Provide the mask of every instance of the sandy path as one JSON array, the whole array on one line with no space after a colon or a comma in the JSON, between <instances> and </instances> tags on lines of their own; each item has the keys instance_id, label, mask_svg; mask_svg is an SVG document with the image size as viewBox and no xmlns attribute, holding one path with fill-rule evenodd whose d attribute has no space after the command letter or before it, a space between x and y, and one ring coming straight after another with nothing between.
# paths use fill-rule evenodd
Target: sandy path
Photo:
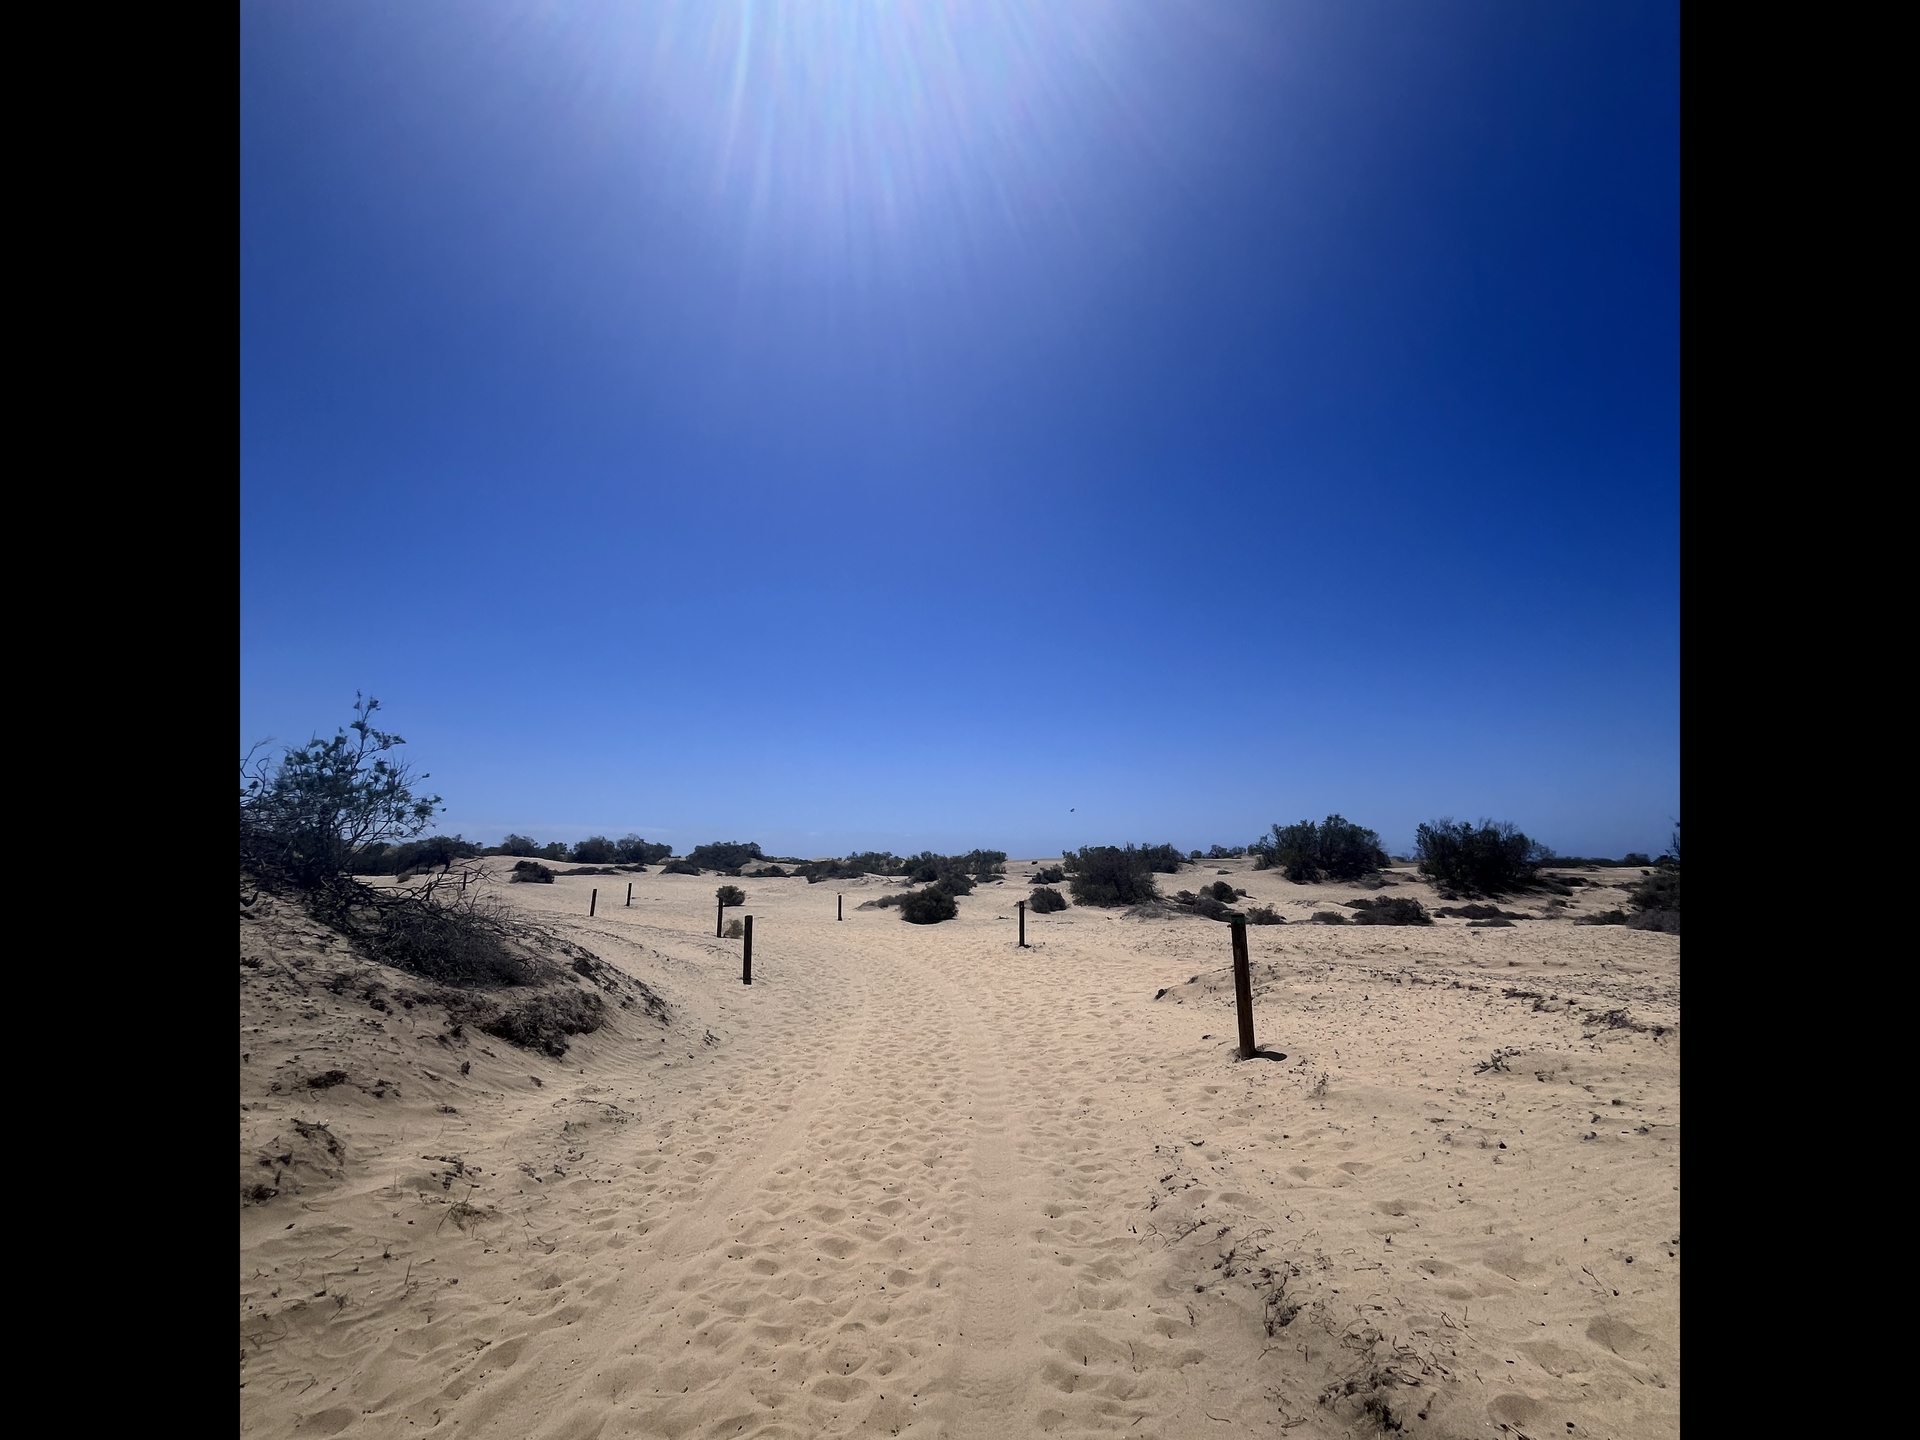
<instances>
[{"instance_id":1,"label":"sandy path","mask_svg":"<svg viewBox=\"0 0 1920 1440\"><path fill-rule=\"evenodd\" d=\"M1412 1434L1677 1434L1677 941L1552 922L1493 931L1272 927L1253 931L1263 1041L1289 1052L1286 1063L1233 1063L1225 928L1202 921L1150 922L1078 910L1029 922L1032 950L1013 947L1010 886L968 897L960 921L918 928L855 904L874 888L847 885L847 921L833 922L831 886L746 881L756 922L755 985L738 984L738 943L712 938L712 878L643 876L639 905L584 918L584 880L509 892L675 1002L671 1030L620 1020L555 1062L481 1045L462 1081L423 1037L379 1036L389 1071L426 1052L383 1101L354 1086L255 1101L242 1130L324 1115L354 1156L331 1190L242 1211L243 1431L261 1435L693 1436L1371 1433L1386 1416ZM370 1042L367 1020L312 1012L295 1073ZM1327 898L1244 874L1256 897L1308 908ZM423 1153L457 1159L457 1185L411 1161ZM462 1229L446 1208L464 1193L480 1214Z\"/></svg>"}]
</instances>

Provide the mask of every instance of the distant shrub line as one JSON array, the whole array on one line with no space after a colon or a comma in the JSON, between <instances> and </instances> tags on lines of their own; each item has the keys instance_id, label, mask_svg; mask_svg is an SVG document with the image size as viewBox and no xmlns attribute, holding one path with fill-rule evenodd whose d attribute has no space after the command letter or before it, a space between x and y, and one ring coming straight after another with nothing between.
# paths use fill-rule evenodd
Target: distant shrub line
<instances>
[{"instance_id":1,"label":"distant shrub line","mask_svg":"<svg viewBox=\"0 0 1920 1440\"><path fill-rule=\"evenodd\" d=\"M629 834L616 841L603 836L593 836L570 845L557 841L543 844L525 836L509 833L499 845L473 850L474 854L497 855L597 865L617 864L636 866L657 864L672 854L672 846L663 843L650 842L635 834Z\"/></svg>"}]
</instances>

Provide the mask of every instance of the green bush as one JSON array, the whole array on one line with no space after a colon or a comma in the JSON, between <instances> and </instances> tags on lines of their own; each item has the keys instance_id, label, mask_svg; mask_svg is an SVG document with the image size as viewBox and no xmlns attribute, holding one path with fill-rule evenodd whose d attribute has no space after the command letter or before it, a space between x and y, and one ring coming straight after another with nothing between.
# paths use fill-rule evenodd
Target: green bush
<instances>
[{"instance_id":1,"label":"green bush","mask_svg":"<svg viewBox=\"0 0 1920 1440\"><path fill-rule=\"evenodd\" d=\"M1216 844L1211 846L1204 857L1196 851L1193 858L1198 859L1202 858L1213 860L1228 858L1241 858L1248 852L1245 846L1225 847Z\"/></svg>"},{"instance_id":2,"label":"green bush","mask_svg":"<svg viewBox=\"0 0 1920 1440\"><path fill-rule=\"evenodd\" d=\"M617 859L617 850L614 842L605 836L593 836L575 843L571 848L568 858L577 863L600 865L609 864Z\"/></svg>"},{"instance_id":3,"label":"green bush","mask_svg":"<svg viewBox=\"0 0 1920 1440\"><path fill-rule=\"evenodd\" d=\"M393 845L376 841L350 860L349 871L355 874L403 875L432 869L447 870L457 861L477 857L484 853L480 847L457 836L438 835Z\"/></svg>"},{"instance_id":4,"label":"green bush","mask_svg":"<svg viewBox=\"0 0 1920 1440\"><path fill-rule=\"evenodd\" d=\"M1061 866L1057 865L1043 866L1035 872L1034 881L1039 884L1046 885L1055 885L1065 882L1067 875L1066 870Z\"/></svg>"},{"instance_id":5,"label":"green bush","mask_svg":"<svg viewBox=\"0 0 1920 1440\"><path fill-rule=\"evenodd\" d=\"M1230 906L1216 898L1210 888L1198 894L1184 890L1177 892L1173 902L1186 911L1219 921L1228 920L1233 912Z\"/></svg>"},{"instance_id":6,"label":"green bush","mask_svg":"<svg viewBox=\"0 0 1920 1440\"><path fill-rule=\"evenodd\" d=\"M1628 895L1636 914L1627 922L1631 928L1680 934L1680 891L1679 830L1675 828L1669 853L1661 856L1652 870Z\"/></svg>"},{"instance_id":7,"label":"green bush","mask_svg":"<svg viewBox=\"0 0 1920 1440\"><path fill-rule=\"evenodd\" d=\"M1321 911L1313 914L1310 918L1313 922L1328 924L1349 924L1349 916L1333 911Z\"/></svg>"},{"instance_id":8,"label":"green bush","mask_svg":"<svg viewBox=\"0 0 1920 1440\"><path fill-rule=\"evenodd\" d=\"M664 864L661 868L661 874L677 874L698 875L702 873L701 867L684 859L673 859Z\"/></svg>"},{"instance_id":9,"label":"green bush","mask_svg":"<svg viewBox=\"0 0 1920 1440\"><path fill-rule=\"evenodd\" d=\"M533 857L540 854L541 848L538 843L529 837L509 833L498 847L489 847L489 853L520 857Z\"/></svg>"},{"instance_id":10,"label":"green bush","mask_svg":"<svg viewBox=\"0 0 1920 1440\"><path fill-rule=\"evenodd\" d=\"M960 868L978 881L985 881L1004 874L1007 857L1005 852L994 850L975 849L960 858Z\"/></svg>"},{"instance_id":11,"label":"green bush","mask_svg":"<svg viewBox=\"0 0 1920 1440\"><path fill-rule=\"evenodd\" d=\"M656 864L668 858L672 852L672 846L662 843L650 842L635 834L629 833L616 843L617 858L621 863L640 865Z\"/></svg>"},{"instance_id":12,"label":"green bush","mask_svg":"<svg viewBox=\"0 0 1920 1440\"><path fill-rule=\"evenodd\" d=\"M1090 846L1062 855L1073 899L1077 904L1111 908L1148 902L1159 898L1151 860L1146 850L1130 844L1124 847Z\"/></svg>"},{"instance_id":13,"label":"green bush","mask_svg":"<svg viewBox=\"0 0 1920 1440\"><path fill-rule=\"evenodd\" d=\"M1483 820L1477 825L1445 818L1419 825L1416 835L1420 871L1441 886L1469 894L1497 895L1525 888L1534 882L1539 866L1551 858L1551 852L1508 823Z\"/></svg>"},{"instance_id":14,"label":"green bush","mask_svg":"<svg viewBox=\"0 0 1920 1440\"><path fill-rule=\"evenodd\" d=\"M804 876L810 884L832 879L855 879L867 875L897 875L904 872L906 862L890 852L860 852L844 858L828 858L797 863L796 874Z\"/></svg>"},{"instance_id":15,"label":"green bush","mask_svg":"<svg viewBox=\"0 0 1920 1440\"><path fill-rule=\"evenodd\" d=\"M415 775L407 763L389 756L405 741L372 725L371 718L380 708L376 698L356 696L355 720L328 741L317 738L285 750L277 762L255 759L259 746L241 761L240 858L242 870L266 882L311 889L327 885L350 873L357 857L372 847L419 836L440 806L438 796L416 797L411 786L428 777Z\"/></svg>"},{"instance_id":16,"label":"green bush","mask_svg":"<svg viewBox=\"0 0 1920 1440\"><path fill-rule=\"evenodd\" d=\"M781 866L776 864L764 866L746 873L747 878L787 878L790 872Z\"/></svg>"},{"instance_id":17,"label":"green bush","mask_svg":"<svg viewBox=\"0 0 1920 1440\"><path fill-rule=\"evenodd\" d=\"M697 846L688 854L687 859L695 866L725 872L736 872L749 863L762 861L764 857L758 842L714 842Z\"/></svg>"},{"instance_id":18,"label":"green bush","mask_svg":"<svg viewBox=\"0 0 1920 1440\"><path fill-rule=\"evenodd\" d=\"M1285 924L1285 919L1272 906L1249 906L1244 912L1249 924L1259 925Z\"/></svg>"},{"instance_id":19,"label":"green bush","mask_svg":"<svg viewBox=\"0 0 1920 1440\"><path fill-rule=\"evenodd\" d=\"M965 856L947 856L925 851L900 863L906 876L913 883L939 883L955 896L971 893L977 876L988 878L1004 869L1004 856L997 852L974 852Z\"/></svg>"},{"instance_id":20,"label":"green bush","mask_svg":"<svg viewBox=\"0 0 1920 1440\"><path fill-rule=\"evenodd\" d=\"M1371 874L1390 863L1377 834L1334 813L1318 824L1306 819L1289 826L1273 825L1270 834L1250 847L1256 858L1256 868L1280 868L1293 883L1306 884L1325 880L1350 881Z\"/></svg>"},{"instance_id":21,"label":"green bush","mask_svg":"<svg viewBox=\"0 0 1920 1440\"><path fill-rule=\"evenodd\" d=\"M1145 858L1148 869L1154 873L1177 874L1182 865L1192 863L1170 843L1151 845L1140 845L1137 852Z\"/></svg>"},{"instance_id":22,"label":"green bush","mask_svg":"<svg viewBox=\"0 0 1920 1440\"><path fill-rule=\"evenodd\" d=\"M1217 901L1230 905L1238 897L1235 888L1227 881L1218 881L1204 888Z\"/></svg>"},{"instance_id":23,"label":"green bush","mask_svg":"<svg viewBox=\"0 0 1920 1440\"><path fill-rule=\"evenodd\" d=\"M716 891L716 898L720 906L724 908L743 906L747 898L744 891L734 885L721 885Z\"/></svg>"},{"instance_id":24,"label":"green bush","mask_svg":"<svg viewBox=\"0 0 1920 1440\"><path fill-rule=\"evenodd\" d=\"M957 904L953 896L941 885L936 884L902 895L898 901L902 919L913 924L931 924L953 919L959 914Z\"/></svg>"},{"instance_id":25,"label":"green bush","mask_svg":"<svg viewBox=\"0 0 1920 1440\"><path fill-rule=\"evenodd\" d=\"M1632 889L1628 896L1635 910L1678 910L1680 906L1680 872L1676 869L1656 869Z\"/></svg>"},{"instance_id":26,"label":"green bush","mask_svg":"<svg viewBox=\"0 0 1920 1440\"><path fill-rule=\"evenodd\" d=\"M723 938L742 938L745 932L743 922L737 918L728 922L723 932Z\"/></svg>"},{"instance_id":27,"label":"green bush","mask_svg":"<svg viewBox=\"0 0 1920 1440\"><path fill-rule=\"evenodd\" d=\"M1355 923L1366 925L1431 925L1433 921L1419 901L1411 898L1380 898L1350 902L1355 911L1352 918Z\"/></svg>"},{"instance_id":28,"label":"green bush","mask_svg":"<svg viewBox=\"0 0 1920 1440\"><path fill-rule=\"evenodd\" d=\"M1068 900L1056 889L1042 885L1032 891L1029 898L1029 908L1039 914L1054 913L1068 908Z\"/></svg>"},{"instance_id":29,"label":"green bush","mask_svg":"<svg viewBox=\"0 0 1920 1440\"><path fill-rule=\"evenodd\" d=\"M538 883L550 884L554 882L555 872L539 862L531 860L520 860L513 866L510 879L515 882Z\"/></svg>"},{"instance_id":30,"label":"green bush","mask_svg":"<svg viewBox=\"0 0 1920 1440\"><path fill-rule=\"evenodd\" d=\"M1441 907L1433 912L1436 916L1444 918L1462 918L1470 920L1488 920L1499 919L1516 920L1533 918L1522 912L1509 912L1500 910L1498 906L1490 904L1471 903L1457 907Z\"/></svg>"}]
</instances>

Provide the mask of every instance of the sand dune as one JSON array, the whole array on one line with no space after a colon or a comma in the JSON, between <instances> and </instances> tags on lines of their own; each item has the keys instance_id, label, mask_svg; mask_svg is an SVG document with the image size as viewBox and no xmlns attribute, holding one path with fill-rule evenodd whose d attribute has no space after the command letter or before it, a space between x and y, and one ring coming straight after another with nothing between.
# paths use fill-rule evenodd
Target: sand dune
<instances>
[{"instance_id":1,"label":"sand dune","mask_svg":"<svg viewBox=\"0 0 1920 1440\"><path fill-rule=\"evenodd\" d=\"M554 1060L448 1024L424 985L360 962L302 917L266 899L241 919L241 1184L279 1192L241 1209L242 1432L251 1435L701 1436L1343 1434L1657 1436L1678 1432L1678 939L1569 922L1563 916L1619 903L1619 891L1584 890L1556 915L1503 929L1274 926L1251 929L1260 1040L1286 1060L1236 1062L1227 926L1077 909L1027 919L1031 950L1013 946L1019 862L1007 882L963 898L958 921L920 928L855 903L883 884L742 880L755 921L755 984L739 984L739 942L713 939L713 877L639 875L631 910L612 876L498 889L667 1000L664 1022L635 1005ZM1212 865L1296 922L1361 890L1296 886L1237 861ZM1434 897L1402 872L1400 894Z\"/></svg>"}]
</instances>

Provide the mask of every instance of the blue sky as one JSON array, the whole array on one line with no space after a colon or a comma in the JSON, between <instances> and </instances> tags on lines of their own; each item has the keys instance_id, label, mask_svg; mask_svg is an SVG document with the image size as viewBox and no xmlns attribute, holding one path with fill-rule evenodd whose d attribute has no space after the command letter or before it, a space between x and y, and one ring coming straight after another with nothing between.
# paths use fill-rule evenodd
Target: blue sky
<instances>
[{"instance_id":1,"label":"blue sky","mask_svg":"<svg viewBox=\"0 0 1920 1440\"><path fill-rule=\"evenodd\" d=\"M370 690L468 837L759 839L771 854L995 846L1019 855L1124 839L1243 844L1271 823L1341 811L1404 850L1421 819L1506 818L1564 853L1658 852L1678 812L1678 9L1637 3L1017 3L255 4L241 9L241 744L331 731Z\"/></svg>"}]
</instances>

